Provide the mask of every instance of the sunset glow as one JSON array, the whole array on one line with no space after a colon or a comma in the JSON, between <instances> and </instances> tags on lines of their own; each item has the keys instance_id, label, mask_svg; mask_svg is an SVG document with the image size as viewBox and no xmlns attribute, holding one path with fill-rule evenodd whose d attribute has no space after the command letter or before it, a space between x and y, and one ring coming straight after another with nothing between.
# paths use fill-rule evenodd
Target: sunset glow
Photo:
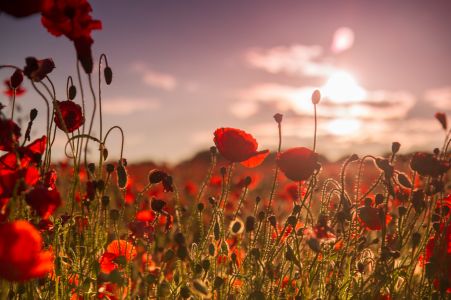
<instances>
[{"instance_id":1,"label":"sunset glow","mask_svg":"<svg viewBox=\"0 0 451 300\"><path fill-rule=\"evenodd\" d=\"M327 98L333 102L337 103L358 102L364 100L367 94L365 90L360 86L351 73L346 71L340 70L333 73L328 79L322 90L326 98Z\"/></svg>"}]
</instances>

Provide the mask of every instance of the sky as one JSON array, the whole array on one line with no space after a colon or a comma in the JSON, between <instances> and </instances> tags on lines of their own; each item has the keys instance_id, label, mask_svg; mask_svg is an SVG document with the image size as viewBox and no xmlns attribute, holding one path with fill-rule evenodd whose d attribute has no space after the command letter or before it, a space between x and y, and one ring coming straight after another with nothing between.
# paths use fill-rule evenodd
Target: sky
<instances>
[{"instance_id":1,"label":"sky","mask_svg":"<svg viewBox=\"0 0 451 300\"><path fill-rule=\"evenodd\" d=\"M321 89L323 98L318 107L318 152L334 160L351 153L379 155L390 150L393 140L402 143L401 152L433 149L442 145L445 133L433 116L436 111L451 113L451 34L451 1L294 1L239 0L219 1L198 0L147 1L91 0L93 18L102 20L103 30L93 32L95 61L104 52L114 73L113 84L102 87L104 127L120 125L125 133L125 156L131 161L153 161L176 163L212 146L214 129L221 127L240 128L252 134L259 143L259 149L277 148L277 127L272 116L276 113L283 113L283 148L298 146L311 147L313 142L313 107L310 97L314 89ZM40 23L40 15L18 20L6 15L0 15L0 64L12 64L22 67L26 56L41 58L52 57L57 67L50 75L56 86L58 97L64 101L67 75L76 76L75 53L72 43L64 37L55 38ZM35 137L42 135L45 122L44 106L32 87L26 83L27 93L17 101L25 113L35 106L42 112L33 131ZM112 156L118 156L120 145L119 136L112 134L107 146ZM63 158L64 138L61 134L55 143L54 158ZM5 80L10 74L2 69L0 74ZM7 104L9 99L2 95L0 102Z\"/></svg>"}]
</instances>

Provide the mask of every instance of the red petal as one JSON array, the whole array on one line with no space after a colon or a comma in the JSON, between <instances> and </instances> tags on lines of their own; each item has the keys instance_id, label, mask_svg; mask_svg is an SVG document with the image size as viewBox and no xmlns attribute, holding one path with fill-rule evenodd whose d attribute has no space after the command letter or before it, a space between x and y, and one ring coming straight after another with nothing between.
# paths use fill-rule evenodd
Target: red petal
<instances>
[{"instance_id":1,"label":"red petal","mask_svg":"<svg viewBox=\"0 0 451 300\"><path fill-rule=\"evenodd\" d=\"M255 155L248 159L242 162L241 161L241 165L250 168L256 167L261 164L264 160L269 154L269 150L264 150L257 152Z\"/></svg>"}]
</instances>

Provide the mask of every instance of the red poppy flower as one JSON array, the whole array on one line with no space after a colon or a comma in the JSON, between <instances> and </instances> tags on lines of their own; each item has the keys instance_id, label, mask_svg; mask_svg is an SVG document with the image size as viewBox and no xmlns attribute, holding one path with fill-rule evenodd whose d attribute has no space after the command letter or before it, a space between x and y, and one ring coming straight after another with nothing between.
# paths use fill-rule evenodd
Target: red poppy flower
<instances>
[{"instance_id":1,"label":"red poppy flower","mask_svg":"<svg viewBox=\"0 0 451 300\"><path fill-rule=\"evenodd\" d=\"M360 221L367 229L372 230L381 230L382 228L382 223L383 215L384 213L382 208L369 206L370 205L366 205L359 208L357 213ZM386 224L387 224L391 221L392 217L388 214L386 216Z\"/></svg>"},{"instance_id":2,"label":"red poppy flower","mask_svg":"<svg viewBox=\"0 0 451 300\"><path fill-rule=\"evenodd\" d=\"M118 268L118 258L123 257L127 263L135 258L137 254L135 247L130 243L124 240L113 240L107 247L106 251L100 259L100 267L102 272L108 274L112 271Z\"/></svg>"},{"instance_id":3,"label":"red poppy flower","mask_svg":"<svg viewBox=\"0 0 451 300\"><path fill-rule=\"evenodd\" d=\"M9 97L12 97L14 94L14 90L11 86L10 80L6 80L4 81L5 87L4 94ZM20 84L15 90L15 96L17 97L23 95L26 91Z\"/></svg>"},{"instance_id":4,"label":"red poppy flower","mask_svg":"<svg viewBox=\"0 0 451 300\"><path fill-rule=\"evenodd\" d=\"M0 226L0 277L10 281L25 281L34 278L43 277L53 269L52 253L48 251L42 251L42 239L40 233L29 223L23 220L19 220L11 223L6 223Z\"/></svg>"},{"instance_id":5,"label":"red poppy flower","mask_svg":"<svg viewBox=\"0 0 451 300\"><path fill-rule=\"evenodd\" d=\"M50 189L41 184L34 187L26 196L26 200L27 204L31 206L41 217L41 218L46 219L52 215L57 208L61 205L62 201L59 193L57 189Z\"/></svg>"},{"instance_id":6,"label":"red poppy flower","mask_svg":"<svg viewBox=\"0 0 451 300\"><path fill-rule=\"evenodd\" d=\"M320 165L318 161L318 154L304 147L299 147L295 148L292 148L285 151L280 154L277 160L277 163L282 172L290 179L294 181L300 181L307 180L314 172L314 171L319 169Z\"/></svg>"},{"instance_id":7,"label":"red poppy flower","mask_svg":"<svg viewBox=\"0 0 451 300\"><path fill-rule=\"evenodd\" d=\"M41 7L41 0L16 0L12 1L0 1L0 12L4 12L12 16L19 18L26 17L39 12Z\"/></svg>"},{"instance_id":8,"label":"red poppy flower","mask_svg":"<svg viewBox=\"0 0 451 300\"><path fill-rule=\"evenodd\" d=\"M87 0L43 0L41 12L42 12L42 17L41 21L44 26L52 35L57 36L65 35L68 39L73 40L83 36L90 36L92 30L102 29L101 21L97 20L93 20L90 14L92 10L91 6Z\"/></svg>"},{"instance_id":9,"label":"red poppy flower","mask_svg":"<svg viewBox=\"0 0 451 300\"><path fill-rule=\"evenodd\" d=\"M20 129L19 127L14 121L5 119L0 119L0 150L7 151L12 151L14 148L18 143L19 138L21 135Z\"/></svg>"},{"instance_id":10,"label":"red poppy flower","mask_svg":"<svg viewBox=\"0 0 451 300\"><path fill-rule=\"evenodd\" d=\"M13 194L15 190L18 193L24 191L27 186L33 186L39 180L39 171L36 166L40 163L41 157L45 149L46 137L44 136L25 147L20 147L16 150L20 158L18 159L16 152L10 152L0 157L0 198L10 198Z\"/></svg>"},{"instance_id":11,"label":"red poppy flower","mask_svg":"<svg viewBox=\"0 0 451 300\"><path fill-rule=\"evenodd\" d=\"M61 116L63 120L67 130L69 133L74 131L80 127L84 122L84 116L82 115L82 111L81 106L69 100L64 101L57 101L59 109L61 113ZM64 131L64 128L59 116L56 112L54 119L55 123L57 127Z\"/></svg>"},{"instance_id":12,"label":"red poppy flower","mask_svg":"<svg viewBox=\"0 0 451 300\"><path fill-rule=\"evenodd\" d=\"M451 224L448 224L444 233L445 225L441 222L439 230L440 236L437 232L435 236L430 238L426 246L425 261L432 264L432 270L434 270L434 284L438 289L440 286L440 282L446 283L445 289L447 293L451 293Z\"/></svg>"},{"instance_id":13,"label":"red poppy flower","mask_svg":"<svg viewBox=\"0 0 451 300\"><path fill-rule=\"evenodd\" d=\"M441 161L431 154L422 152L418 152L414 154L411 160L410 165L411 168L422 176L427 176L436 177L446 172L450 168L449 163L445 161Z\"/></svg>"},{"instance_id":14,"label":"red poppy flower","mask_svg":"<svg viewBox=\"0 0 451 300\"><path fill-rule=\"evenodd\" d=\"M26 65L24 68L23 73L30 79L36 82L38 82L45 78L55 67L53 60L49 58L45 59L39 60L34 57L27 57L26 60Z\"/></svg>"},{"instance_id":15,"label":"red poppy flower","mask_svg":"<svg viewBox=\"0 0 451 300\"><path fill-rule=\"evenodd\" d=\"M231 162L238 162L247 167L255 167L261 164L269 153L268 150L257 151L258 145L253 136L241 130L233 128L219 128L214 133L214 141L218 150L224 158Z\"/></svg>"}]
</instances>

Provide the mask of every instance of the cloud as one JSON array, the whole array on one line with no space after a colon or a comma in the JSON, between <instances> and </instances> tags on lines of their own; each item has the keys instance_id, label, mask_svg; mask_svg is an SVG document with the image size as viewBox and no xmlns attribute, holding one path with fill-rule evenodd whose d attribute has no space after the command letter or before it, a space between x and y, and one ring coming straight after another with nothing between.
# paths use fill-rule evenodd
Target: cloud
<instances>
[{"instance_id":1,"label":"cloud","mask_svg":"<svg viewBox=\"0 0 451 300\"><path fill-rule=\"evenodd\" d=\"M323 48L318 45L314 45L308 46L299 44L295 44L290 46L279 46L267 49L256 48L250 49L245 53L245 60L252 66L261 69L273 74L284 73L291 75L298 75L314 77L326 77L335 71L335 67L324 57Z\"/></svg>"},{"instance_id":2,"label":"cloud","mask_svg":"<svg viewBox=\"0 0 451 300\"><path fill-rule=\"evenodd\" d=\"M327 98L323 99L318 107L318 116L326 118L352 118L381 120L405 118L410 109L414 106L416 99L412 94L406 91L388 91L381 90L377 91L367 91L365 99L361 99L358 101L336 103ZM289 111L301 116L313 116L313 106L311 102L311 95L316 87L308 86L302 86L298 87L274 83L263 83L257 84L241 91L237 95L237 101L230 108L230 112L237 117L250 117L257 114L259 105L270 104L280 112L287 112Z\"/></svg>"},{"instance_id":3,"label":"cloud","mask_svg":"<svg viewBox=\"0 0 451 300\"><path fill-rule=\"evenodd\" d=\"M424 93L425 100L429 102L437 109L448 111L451 110L451 86L444 86L446 87L432 89L428 90Z\"/></svg>"},{"instance_id":4,"label":"cloud","mask_svg":"<svg viewBox=\"0 0 451 300\"><path fill-rule=\"evenodd\" d=\"M159 103L156 99L148 98L127 98L119 98L105 99L102 103L102 109L103 113L111 115L129 115L138 112L153 111L159 107Z\"/></svg>"},{"instance_id":5,"label":"cloud","mask_svg":"<svg viewBox=\"0 0 451 300\"><path fill-rule=\"evenodd\" d=\"M174 90L178 85L177 79L173 75L148 68L148 67L141 63L136 63L132 65L132 70L140 74L143 83L150 86L168 91Z\"/></svg>"}]
</instances>

